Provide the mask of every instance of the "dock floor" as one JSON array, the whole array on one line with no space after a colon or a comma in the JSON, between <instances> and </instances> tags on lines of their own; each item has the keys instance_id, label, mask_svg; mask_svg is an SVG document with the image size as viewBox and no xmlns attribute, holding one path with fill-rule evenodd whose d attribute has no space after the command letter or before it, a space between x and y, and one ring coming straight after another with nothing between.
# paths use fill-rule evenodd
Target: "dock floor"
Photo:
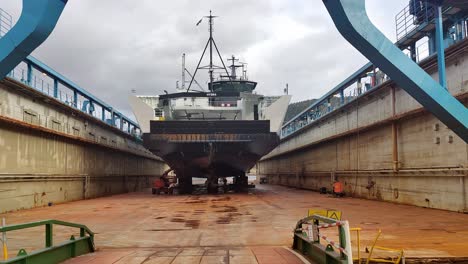
<instances>
[{"instance_id":1,"label":"dock floor","mask_svg":"<svg viewBox=\"0 0 468 264\"><path fill-rule=\"evenodd\" d=\"M161 196L151 195L150 190L138 193L131 193L89 200L79 201L4 214L0 217L6 217L8 224L22 223L47 219L56 219L84 224L97 233L95 239L98 251L90 255L82 256L66 262L70 264L83 263L238 263L305 263L288 249L292 243L292 231L297 221L306 215L308 209L335 209L343 212L343 219L349 220L351 227L361 227L361 256L365 258L364 248L372 243L378 229L382 229L382 235L378 241L379 246L404 249L406 258L435 258L468 257L468 215L459 213L353 198L335 198L315 192L270 185L259 185L246 194ZM19 248L25 248L29 251L43 247L44 241L44 228L36 228L8 233L9 254L14 256ZM56 228L54 232L54 241L59 242L69 238L71 230Z\"/></svg>"}]
</instances>

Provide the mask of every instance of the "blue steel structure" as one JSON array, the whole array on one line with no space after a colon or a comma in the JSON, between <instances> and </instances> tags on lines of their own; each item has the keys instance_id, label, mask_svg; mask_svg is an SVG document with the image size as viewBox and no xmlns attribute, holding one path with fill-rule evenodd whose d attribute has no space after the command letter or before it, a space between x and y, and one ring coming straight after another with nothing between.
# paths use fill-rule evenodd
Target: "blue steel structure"
<instances>
[{"instance_id":1,"label":"blue steel structure","mask_svg":"<svg viewBox=\"0 0 468 264\"><path fill-rule=\"evenodd\" d=\"M140 128L138 124L114 109L109 105L94 96L87 91L60 74L35 58L28 55L48 37L54 28L68 0L23 0L23 8L21 16L15 26L10 29L12 21L10 16L4 11L0 9L0 80L6 76L17 79L29 86L33 88L37 88L37 79L34 73L37 72L41 75L46 77L52 81L52 95L47 91L48 95L63 102L60 87L72 92L72 98L66 97L65 102L71 106L79 109L129 134L135 135L139 136ZM19 74L15 74L15 69L20 64L26 65L26 69ZM84 99L80 107L78 99L79 97ZM96 113L98 108L101 113ZM44 86L44 80L42 80L42 86Z\"/></svg>"},{"instance_id":2,"label":"blue steel structure","mask_svg":"<svg viewBox=\"0 0 468 264\"><path fill-rule=\"evenodd\" d=\"M443 19L442 6L440 1L437 1L437 3L434 3L434 9L436 9L435 14L436 40L436 42L438 61L439 84L447 90L446 72L445 68L445 47L443 42L444 38L443 33Z\"/></svg>"},{"instance_id":3,"label":"blue steel structure","mask_svg":"<svg viewBox=\"0 0 468 264\"><path fill-rule=\"evenodd\" d=\"M366 14L365 0L323 0L339 32L356 48L365 56L392 78L401 87L416 100L467 143L468 143L468 109L414 62L403 53L374 26ZM439 40L440 44L444 40Z\"/></svg>"},{"instance_id":4,"label":"blue steel structure","mask_svg":"<svg viewBox=\"0 0 468 264\"><path fill-rule=\"evenodd\" d=\"M468 141L468 134L466 128L468 115L467 109L436 82L417 65L400 51L405 49L413 61L420 61L437 52L435 42L435 10L429 5L424 5L418 13L411 14L409 5L396 16L397 43L394 45L387 39L370 23L365 12L364 0L323 0L335 20L343 21L335 21L341 32L351 39L353 46L357 42L369 42L359 34L365 32L365 36L373 38L375 46L361 44L358 49L362 51L370 59L376 64L368 63L305 110L284 125L282 129L282 138L288 137L317 121L327 114L340 108L348 102L354 100L362 94L388 80L388 76L402 86L411 90L410 94L416 97L429 110L437 113L437 117L447 124L464 140ZM443 19L446 23L441 31L445 37L443 41L444 45L439 45L439 49L443 49L459 41L467 38L468 5L464 1L453 0L447 3L441 2L441 10L444 15ZM422 78L423 80L414 81L412 86L408 88L407 81L412 82L406 78L405 85L401 85L401 71L392 67L393 63L382 63L382 56L375 55L382 49L386 53L391 52L390 58L396 57L402 70L411 73L412 77ZM421 43L424 39L428 39L424 44L429 46L427 54L418 54L416 43ZM353 9L349 13L345 12L343 6ZM350 20L359 25L358 29L354 28ZM418 84L422 84L424 89L419 88ZM344 25L347 29L339 28ZM361 84L364 79L365 85Z\"/></svg>"},{"instance_id":5,"label":"blue steel structure","mask_svg":"<svg viewBox=\"0 0 468 264\"><path fill-rule=\"evenodd\" d=\"M9 31L5 35L0 42L0 78L2 79L28 55L47 39L50 34L55 27L58 20L68 0L44 0L40 1L34 0L23 0L23 8L21 16L15 26Z\"/></svg>"}]
</instances>

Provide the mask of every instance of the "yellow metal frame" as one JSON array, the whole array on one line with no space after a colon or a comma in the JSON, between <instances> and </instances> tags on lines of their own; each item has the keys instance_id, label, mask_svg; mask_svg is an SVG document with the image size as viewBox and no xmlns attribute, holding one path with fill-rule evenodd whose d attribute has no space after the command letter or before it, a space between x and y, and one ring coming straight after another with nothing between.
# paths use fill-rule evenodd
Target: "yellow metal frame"
<instances>
[{"instance_id":1,"label":"yellow metal frame","mask_svg":"<svg viewBox=\"0 0 468 264\"><path fill-rule=\"evenodd\" d=\"M385 263L392 263L396 264L400 263L401 259L402 259L404 254L404 250L402 249L395 249L378 246L376 246L377 241L381 234L381 230L378 230L378 232L375 238L367 259L366 264L369 264L372 260L372 262ZM372 256L374 249L377 249L385 251L394 252L398 252L399 254L396 260L379 259L373 258L372 257Z\"/></svg>"},{"instance_id":2,"label":"yellow metal frame","mask_svg":"<svg viewBox=\"0 0 468 264\"><path fill-rule=\"evenodd\" d=\"M6 243L3 242L3 254L4 260L8 260L8 252Z\"/></svg>"},{"instance_id":3,"label":"yellow metal frame","mask_svg":"<svg viewBox=\"0 0 468 264\"><path fill-rule=\"evenodd\" d=\"M9 256L8 255L7 241L6 236L6 232L2 232L2 236L1 240L2 244L3 258L4 260L8 260ZM2 226L3 228L6 224L5 218L2 218L1 228Z\"/></svg>"},{"instance_id":4,"label":"yellow metal frame","mask_svg":"<svg viewBox=\"0 0 468 264\"><path fill-rule=\"evenodd\" d=\"M341 220L342 216L342 212L340 211L335 210L317 209L309 209L308 211L308 215L306 216L319 215L324 217L331 218L337 220Z\"/></svg>"},{"instance_id":5,"label":"yellow metal frame","mask_svg":"<svg viewBox=\"0 0 468 264\"><path fill-rule=\"evenodd\" d=\"M350 228L350 231L353 232L353 231L356 232L357 242L357 257L352 259L354 260L352 261L357 260L359 264L360 262L360 257L361 259L360 250L360 233L362 229L360 228Z\"/></svg>"}]
</instances>

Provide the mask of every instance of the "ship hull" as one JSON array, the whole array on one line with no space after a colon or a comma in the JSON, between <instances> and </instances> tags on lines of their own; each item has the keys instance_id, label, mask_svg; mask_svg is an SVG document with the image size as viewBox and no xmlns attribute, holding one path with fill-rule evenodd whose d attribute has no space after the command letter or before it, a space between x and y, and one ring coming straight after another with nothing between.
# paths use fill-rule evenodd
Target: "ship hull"
<instances>
[{"instance_id":1,"label":"ship hull","mask_svg":"<svg viewBox=\"0 0 468 264\"><path fill-rule=\"evenodd\" d=\"M253 139L248 141L242 140L237 141L231 138L228 142L221 142L214 140L210 140L203 142L184 141L182 140L175 141L168 139L162 139L160 135L148 135L144 137L145 146L168 163L171 168L177 171L183 171L190 170L191 177L206 177L210 170L215 170L218 176L223 177L235 176L252 168L258 160L273 149L277 145L279 140L275 132L268 135L254 136L250 135Z\"/></svg>"},{"instance_id":2,"label":"ship hull","mask_svg":"<svg viewBox=\"0 0 468 264\"><path fill-rule=\"evenodd\" d=\"M255 165L257 161L276 147L279 143L279 136L275 133L271 133L269 129L269 121L220 120L218 121L151 121L151 132L143 134L143 141L145 146L156 155L162 158L175 171L178 178L184 178L201 177L199 178L242 176Z\"/></svg>"}]
</instances>

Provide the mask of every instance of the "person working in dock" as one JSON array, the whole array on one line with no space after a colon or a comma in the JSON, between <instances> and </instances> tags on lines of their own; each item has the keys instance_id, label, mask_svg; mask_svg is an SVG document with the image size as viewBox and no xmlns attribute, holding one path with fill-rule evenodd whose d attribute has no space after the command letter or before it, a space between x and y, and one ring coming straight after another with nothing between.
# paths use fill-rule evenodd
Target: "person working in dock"
<instances>
[{"instance_id":1,"label":"person working in dock","mask_svg":"<svg viewBox=\"0 0 468 264\"><path fill-rule=\"evenodd\" d=\"M337 197L343 197L344 195L344 190L343 185L337 178L334 180L333 187L333 195Z\"/></svg>"}]
</instances>

